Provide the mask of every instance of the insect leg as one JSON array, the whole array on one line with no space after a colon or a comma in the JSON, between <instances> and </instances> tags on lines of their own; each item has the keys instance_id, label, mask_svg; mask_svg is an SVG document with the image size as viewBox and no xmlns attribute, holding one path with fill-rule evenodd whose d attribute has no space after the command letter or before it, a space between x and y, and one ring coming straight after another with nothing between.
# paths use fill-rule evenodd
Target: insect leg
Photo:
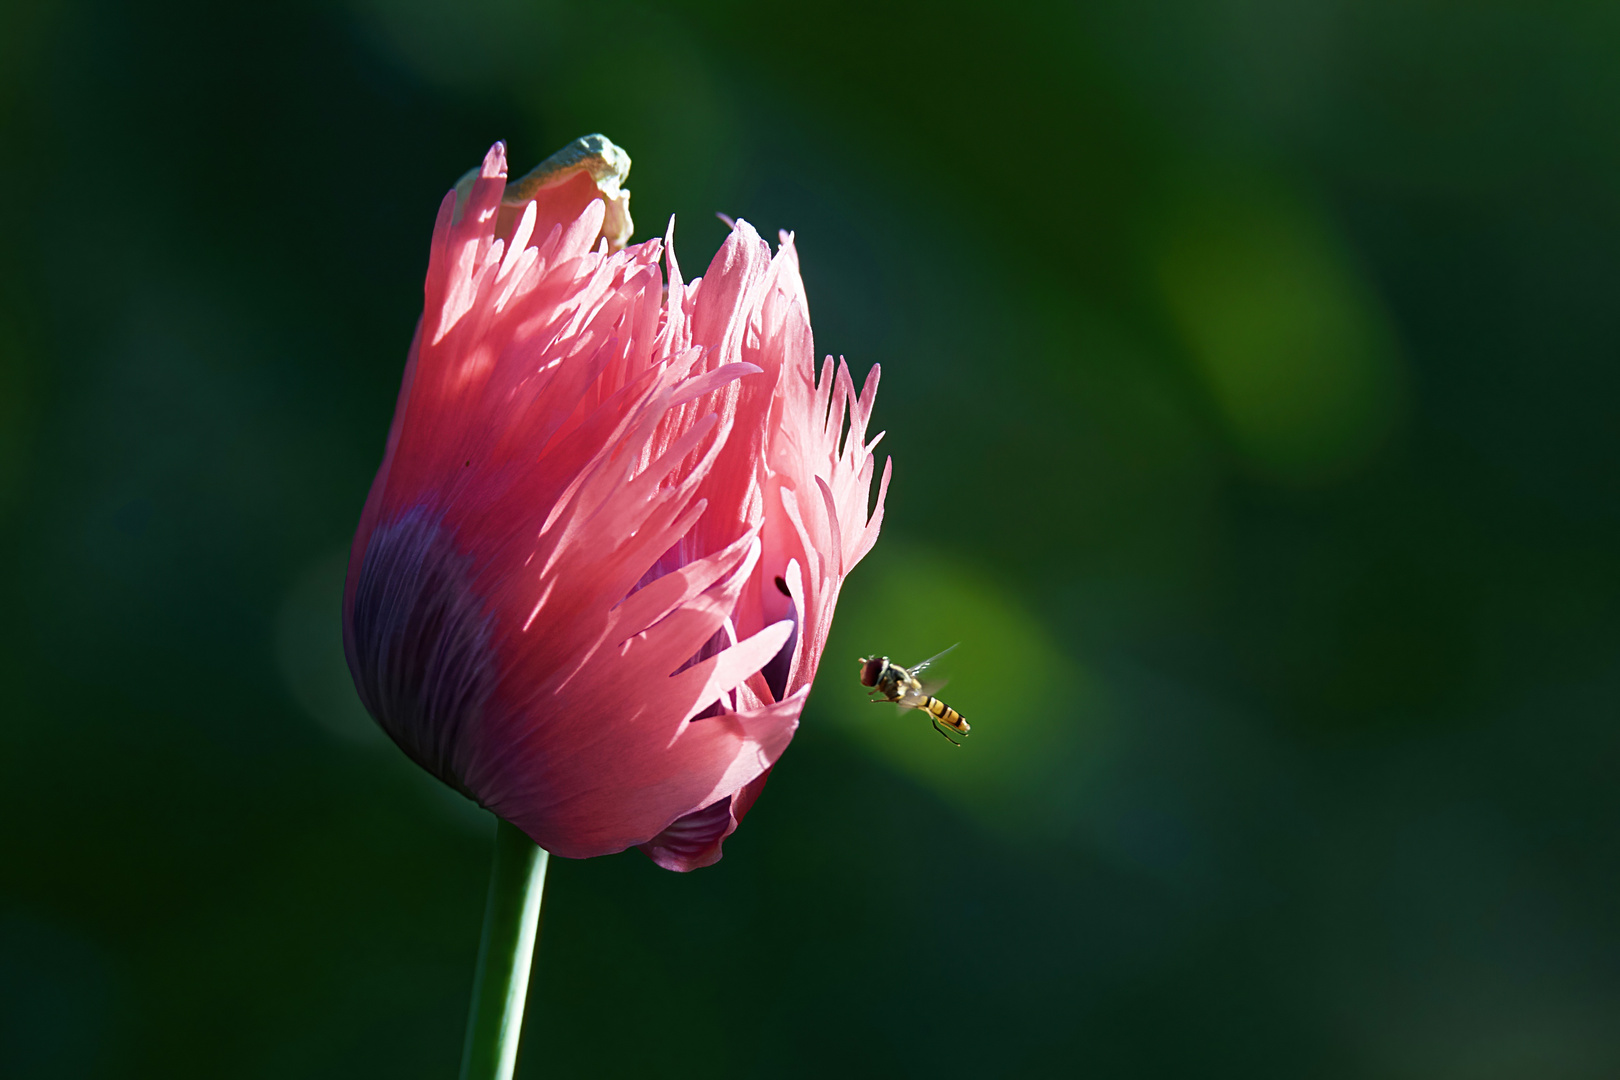
<instances>
[{"instance_id":1,"label":"insect leg","mask_svg":"<svg viewBox=\"0 0 1620 1080\"><path fill-rule=\"evenodd\" d=\"M936 718L933 723L933 728L954 746L960 748L961 744L955 740L951 738L943 726L942 727Z\"/></svg>"}]
</instances>

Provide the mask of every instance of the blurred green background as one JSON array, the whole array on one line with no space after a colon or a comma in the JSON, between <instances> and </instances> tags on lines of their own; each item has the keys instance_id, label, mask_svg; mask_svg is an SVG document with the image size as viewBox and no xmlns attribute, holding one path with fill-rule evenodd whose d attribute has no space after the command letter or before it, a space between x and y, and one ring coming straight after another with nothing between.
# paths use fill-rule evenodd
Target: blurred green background
<instances>
[{"instance_id":1,"label":"blurred green background","mask_svg":"<svg viewBox=\"0 0 1620 1080\"><path fill-rule=\"evenodd\" d=\"M1620 797L1620 491L1620 6L1549 1L1097 0L1079 5L428 2L266 6L49 0L0 8L0 686L0 1072L9 1078L454 1076L488 871L491 821L413 768L360 714L341 659L337 613L343 555L386 435L441 194L500 137L521 170L580 133L603 131L630 151L638 240L678 213L682 265L700 270L724 234L715 210L797 230L820 349L885 368L877 421L897 462L883 541L852 579L802 731L717 868L674 876L636 854L553 865L522 1075L1567 1078L1620 1076ZM958 752L913 718L866 706L853 658L873 649L910 662L958 640L947 696L975 725Z\"/></svg>"}]
</instances>

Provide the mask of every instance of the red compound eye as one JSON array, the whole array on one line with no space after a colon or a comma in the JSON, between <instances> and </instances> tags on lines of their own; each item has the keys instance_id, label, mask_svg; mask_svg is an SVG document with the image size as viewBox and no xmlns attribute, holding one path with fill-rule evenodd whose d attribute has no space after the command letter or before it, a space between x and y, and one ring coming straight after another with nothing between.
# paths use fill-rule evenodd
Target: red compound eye
<instances>
[{"instance_id":1,"label":"red compound eye","mask_svg":"<svg viewBox=\"0 0 1620 1080\"><path fill-rule=\"evenodd\" d=\"M886 658L876 656L864 659L860 677L861 684L868 687L876 685L879 675L886 663Z\"/></svg>"}]
</instances>

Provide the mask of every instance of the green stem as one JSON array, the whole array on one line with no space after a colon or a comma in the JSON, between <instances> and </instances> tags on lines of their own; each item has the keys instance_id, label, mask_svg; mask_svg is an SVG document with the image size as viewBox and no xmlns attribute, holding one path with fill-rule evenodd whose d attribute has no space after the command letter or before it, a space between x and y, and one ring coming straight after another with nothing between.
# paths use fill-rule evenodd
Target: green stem
<instances>
[{"instance_id":1,"label":"green stem","mask_svg":"<svg viewBox=\"0 0 1620 1080\"><path fill-rule=\"evenodd\" d=\"M482 931L460 1080L509 1080L514 1074L549 855L516 827L502 819L497 819L494 860Z\"/></svg>"}]
</instances>

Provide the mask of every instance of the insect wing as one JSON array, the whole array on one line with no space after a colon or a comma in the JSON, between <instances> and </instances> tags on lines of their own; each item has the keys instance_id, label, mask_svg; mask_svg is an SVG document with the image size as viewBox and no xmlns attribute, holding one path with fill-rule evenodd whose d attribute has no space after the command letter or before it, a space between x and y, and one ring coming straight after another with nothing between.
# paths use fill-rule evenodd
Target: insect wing
<instances>
[{"instance_id":1,"label":"insect wing","mask_svg":"<svg viewBox=\"0 0 1620 1080\"><path fill-rule=\"evenodd\" d=\"M914 675L925 669L955 649L961 643L956 643L932 657L917 664L911 666L908 670Z\"/></svg>"}]
</instances>

